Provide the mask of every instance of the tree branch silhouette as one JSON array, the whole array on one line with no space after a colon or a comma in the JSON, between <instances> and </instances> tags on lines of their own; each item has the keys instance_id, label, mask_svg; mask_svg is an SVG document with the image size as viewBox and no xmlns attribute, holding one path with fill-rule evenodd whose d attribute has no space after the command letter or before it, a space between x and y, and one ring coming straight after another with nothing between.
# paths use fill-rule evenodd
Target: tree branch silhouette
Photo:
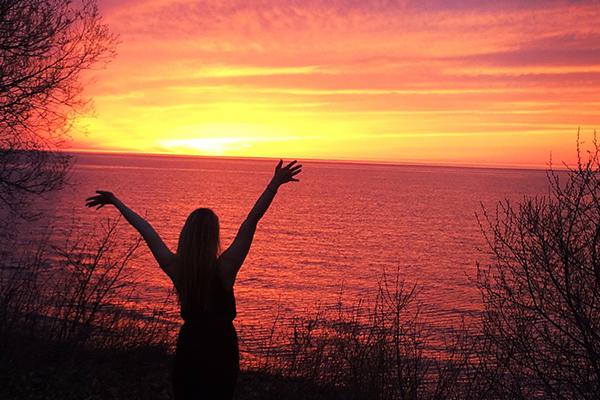
<instances>
[{"instance_id":1,"label":"tree branch silhouette","mask_svg":"<svg viewBox=\"0 0 600 400\"><path fill-rule=\"evenodd\" d=\"M91 102L82 94L81 73L109 60L115 55L116 36L109 32L107 25L103 23L94 0L71 1L67 0L0 0L0 200L12 213L25 217L34 215L26 211L26 206L34 196L61 188L66 182L70 161L69 155L59 152L69 137L75 116L91 111Z\"/></svg>"}]
</instances>

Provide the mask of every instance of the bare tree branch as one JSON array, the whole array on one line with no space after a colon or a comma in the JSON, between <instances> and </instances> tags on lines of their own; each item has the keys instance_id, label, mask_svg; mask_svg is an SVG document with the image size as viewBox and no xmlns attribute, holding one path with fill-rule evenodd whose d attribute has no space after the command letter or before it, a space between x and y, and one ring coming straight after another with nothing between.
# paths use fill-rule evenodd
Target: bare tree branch
<instances>
[{"instance_id":1,"label":"bare tree branch","mask_svg":"<svg viewBox=\"0 0 600 400\"><path fill-rule=\"evenodd\" d=\"M61 188L65 183L70 164L70 157L60 151L69 136L74 117L90 110L91 102L82 96L81 73L99 63L105 62L114 56L116 38L102 21L94 0L0 0L0 200L11 212L24 216L32 216L24 211L33 194L38 195Z\"/></svg>"}]
</instances>

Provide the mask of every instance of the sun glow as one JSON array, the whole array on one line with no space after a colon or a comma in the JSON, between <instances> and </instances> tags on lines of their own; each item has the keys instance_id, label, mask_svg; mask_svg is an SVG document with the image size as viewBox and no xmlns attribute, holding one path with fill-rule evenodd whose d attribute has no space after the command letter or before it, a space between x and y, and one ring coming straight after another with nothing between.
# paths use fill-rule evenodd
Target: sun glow
<instances>
[{"instance_id":1,"label":"sun glow","mask_svg":"<svg viewBox=\"0 0 600 400\"><path fill-rule=\"evenodd\" d=\"M545 6L477 3L451 6L445 1L432 1L425 7L401 3L378 7L368 2L312 1L293 6L279 2L248 2L233 0L225 8L222 2L209 0L201 3L171 0L147 1L101 2L101 10L111 28L122 36L118 57L103 71L95 72L85 92L96 101L95 118L80 118L77 126L86 126L88 134L75 134L73 149L238 156L317 158L466 163L545 164L552 153L554 159L573 160L577 128L581 127L584 138L600 125L600 47L600 30L596 23L600 9L583 3L548 2Z\"/></svg>"}]
</instances>

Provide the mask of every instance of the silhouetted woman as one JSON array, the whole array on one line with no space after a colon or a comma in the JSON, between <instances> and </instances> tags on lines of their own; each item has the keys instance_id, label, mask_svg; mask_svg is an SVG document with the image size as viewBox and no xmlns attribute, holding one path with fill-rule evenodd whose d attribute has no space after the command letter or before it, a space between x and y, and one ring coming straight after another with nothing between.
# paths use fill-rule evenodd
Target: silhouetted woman
<instances>
[{"instance_id":1,"label":"silhouetted woman","mask_svg":"<svg viewBox=\"0 0 600 400\"><path fill-rule=\"evenodd\" d=\"M233 289L237 274L249 251L258 222L267 210L281 185L296 180L295 176L301 172L301 166L294 161L283 167L281 160L276 167L273 177L240 227L234 240L227 250L220 253L218 218L212 210L205 208L196 209L188 217L181 231L176 254L172 253L149 223L130 209L110 192L102 191L86 200L86 206L100 208L107 204L113 204L131 225L137 229L144 239L161 268L171 279L177 292L181 308L181 316L184 321L178 336L173 373L173 386L176 399L232 399L239 369L239 353L237 335L232 322L237 314Z\"/></svg>"}]
</instances>

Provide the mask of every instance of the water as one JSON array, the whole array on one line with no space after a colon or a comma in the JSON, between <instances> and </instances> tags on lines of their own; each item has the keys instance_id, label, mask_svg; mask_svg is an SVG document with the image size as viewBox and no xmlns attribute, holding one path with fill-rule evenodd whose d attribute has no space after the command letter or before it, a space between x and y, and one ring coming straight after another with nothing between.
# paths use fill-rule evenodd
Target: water
<instances>
[{"instance_id":1,"label":"water","mask_svg":"<svg viewBox=\"0 0 600 400\"><path fill-rule=\"evenodd\" d=\"M538 195L548 192L545 171L425 166L376 165L324 162L305 162L299 183L290 183L281 188L271 207L259 225L250 254L238 276L236 291L239 325L260 328L270 324L277 313L285 315L301 315L319 305L337 302L342 286L345 300L373 299L383 271L394 273L398 269L406 282L419 284L419 296L428 319L440 329L453 325L464 316L481 310L481 300L475 284L476 263L487 261L486 246L475 215L484 205L493 209L497 201L507 198L517 200L526 195ZM98 216L117 216L117 210L109 206L97 211L86 208L83 201L98 189L112 191L129 206L148 219L171 249L175 249L179 231L189 213L197 207L210 207L220 216L223 248L228 245L253 204L271 178L275 162L262 160L151 156L76 154L72 175L73 185L40 204L41 211L51 217L59 232L77 219L77 229L88 230L99 221ZM139 289L144 300L135 307L148 308L162 300L171 283L144 248L144 255L133 268L140 282Z\"/></svg>"}]
</instances>

